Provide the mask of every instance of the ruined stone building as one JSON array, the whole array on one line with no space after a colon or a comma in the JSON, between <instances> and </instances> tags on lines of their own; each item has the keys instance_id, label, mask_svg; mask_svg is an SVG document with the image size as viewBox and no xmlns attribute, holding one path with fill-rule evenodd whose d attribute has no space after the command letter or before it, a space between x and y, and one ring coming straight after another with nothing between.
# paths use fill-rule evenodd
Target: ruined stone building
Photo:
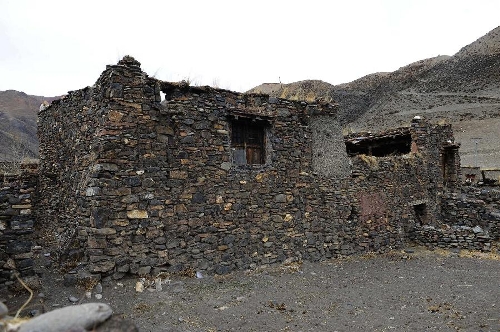
<instances>
[{"instance_id":1,"label":"ruined stone building","mask_svg":"<svg viewBox=\"0 0 500 332\"><path fill-rule=\"evenodd\" d=\"M448 243L442 229L444 204L460 186L460 160L450 125L433 125L418 117L411 120L411 126L377 134L365 133L344 137L336 119L338 105L320 102L310 103L273 98L266 95L241 94L225 90L159 81L142 72L139 62L127 56L116 64L108 66L93 86L71 92L39 113L40 160L37 185L32 206L37 232L32 243L56 247L62 261L79 262L82 269L91 273L120 278L127 273L144 274L192 269L221 274L258 265L297 259L313 261L364 252L381 252L400 247L409 241L438 245ZM489 238L480 238L467 230L472 240L459 245L482 249Z\"/></svg>"}]
</instances>

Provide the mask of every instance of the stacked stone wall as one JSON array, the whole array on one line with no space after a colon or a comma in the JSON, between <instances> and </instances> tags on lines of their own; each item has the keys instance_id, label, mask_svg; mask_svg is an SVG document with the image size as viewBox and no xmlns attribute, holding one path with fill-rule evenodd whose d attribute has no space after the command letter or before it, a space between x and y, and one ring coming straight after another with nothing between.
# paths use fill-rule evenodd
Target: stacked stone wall
<instances>
[{"instance_id":1,"label":"stacked stone wall","mask_svg":"<svg viewBox=\"0 0 500 332\"><path fill-rule=\"evenodd\" d=\"M452 191L459 187L461 170L460 167L460 158L458 152L459 145L454 142L453 130L450 124L436 125L431 125L426 121L420 117L415 117L411 122L413 147L412 150L417 153L423 154L428 161L433 164L429 169L429 184L433 189L437 195L445 190Z\"/></svg>"},{"instance_id":2,"label":"stacked stone wall","mask_svg":"<svg viewBox=\"0 0 500 332\"><path fill-rule=\"evenodd\" d=\"M22 277L34 275L33 249L35 245L35 238L34 234L35 222L35 217L33 214L37 180L37 164L23 166L21 175L10 176L3 175L0 192L0 285L7 285L13 282L15 273L19 273Z\"/></svg>"},{"instance_id":3,"label":"stacked stone wall","mask_svg":"<svg viewBox=\"0 0 500 332\"><path fill-rule=\"evenodd\" d=\"M124 147L137 145L136 128L139 124L136 114L140 115L143 97L148 94L154 102L157 94L159 102L159 90L154 91L154 85L133 61L129 63L125 60L114 66L108 66L94 86L71 92L39 113L38 133L40 142L40 186L41 198L37 208L40 212L40 222L43 226L45 243L60 251L57 256L66 259L80 259L85 255L87 246L81 246L77 239L77 231L79 226L105 227L103 218L108 212L107 206L97 199L101 194L115 196L108 187L115 187L113 179L105 178L109 171L114 171L117 164L136 163L139 151L135 150L130 154L113 154L118 151L123 143ZM130 115L123 118L125 111ZM122 71L127 63L127 71ZM142 133L138 136L150 135Z\"/></svg>"},{"instance_id":4,"label":"stacked stone wall","mask_svg":"<svg viewBox=\"0 0 500 332\"><path fill-rule=\"evenodd\" d=\"M443 196L442 204L441 227L426 226L421 228L417 228L414 235L417 241L422 244L435 247L450 248L462 248L474 250L490 251L495 242L499 241L500 235L500 192L498 189L481 187L463 186L460 192L448 192Z\"/></svg>"},{"instance_id":5,"label":"stacked stone wall","mask_svg":"<svg viewBox=\"0 0 500 332\"><path fill-rule=\"evenodd\" d=\"M74 232L79 222L77 215L89 203L84 197L76 193L87 185L88 177L95 153L93 149L95 142L95 133L100 117L99 110L91 98L97 91L91 88L86 88L81 90L70 92L62 99L52 102L52 106L39 112L38 133L40 144L40 174L39 189L41 193L37 208L41 230L40 237L44 239L45 245L55 248L66 246L74 239Z\"/></svg>"},{"instance_id":6,"label":"stacked stone wall","mask_svg":"<svg viewBox=\"0 0 500 332\"><path fill-rule=\"evenodd\" d=\"M422 215L416 216L415 206L425 207L425 220L432 224L439 222L442 175L438 159L443 140L450 138L424 121L412 124L416 153L378 158L361 156L349 159L339 133L333 133L320 123L336 124L336 104L295 102L262 95L247 95L205 87L191 87L184 83L168 83L149 78L134 59L126 57L116 65L108 67L93 87L73 92L40 113L39 125L42 169L40 181L41 204L37 206L42 224L49 228L54 225L54 237L63 257L82 261L81 267L91 272L120 278L127 273L144 274L193 268L218 273L291 259L316 260L370 251L383 252L403 245ZM262 165L235 165L231 137L234 119L265 123L266 155ZM165 101L160 101L160 90L165 93Z\"/></svg>"},{"instance_id":7,"label":"stacked stone wall","mask_svg":"<svg viewBox=\"0 0 500 332\"><path fill-rule=\"evenodd\" d=\"M478 250L486 252L491 251L492 245L492 240L491 236L480 229L476 229L465 226L456 226L440 228L437 228L433 226L424 226L415 228L411 238L418 244L431 248L456 249Z\"/></svg>"}]
</instances>

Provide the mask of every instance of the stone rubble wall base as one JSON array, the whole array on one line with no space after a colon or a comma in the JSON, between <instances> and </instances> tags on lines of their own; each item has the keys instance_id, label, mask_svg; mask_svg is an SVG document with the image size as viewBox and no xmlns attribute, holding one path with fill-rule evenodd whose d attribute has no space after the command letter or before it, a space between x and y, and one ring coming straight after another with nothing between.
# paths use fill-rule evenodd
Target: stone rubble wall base
<instances>
[{"instance_id":1,"label":"stone rubble wall base","mask_svg":"<svg viewBox=\"0 0 500 332\"><path fill-rule=\"evenodd\" d=\"M450 248L457 248L490 252L493 246L500 238L500 203L500 190L494 188L467 186L463 186L460 192L447 192L442 199L442 224L440 228L426 225L416 227L411 236L417 243L431 247Z\"/></svg>"},{"instance_id":2,"label":"stone rubble wall base","mask_svg":"<svg viewBox=\"0 0 500 332\"><path fill-rule=\"evenodd\" d=\"M36 186L38 177L36 164L22 165L22 174L14 176L5 176L0 184L0 285L9 285L16 282L15 273L19 273L20 277L29 277L34 275L34 249L36 251L34 230L35 226L36 218L33 213L36 202Z\"/></svg>"}]
</instances>

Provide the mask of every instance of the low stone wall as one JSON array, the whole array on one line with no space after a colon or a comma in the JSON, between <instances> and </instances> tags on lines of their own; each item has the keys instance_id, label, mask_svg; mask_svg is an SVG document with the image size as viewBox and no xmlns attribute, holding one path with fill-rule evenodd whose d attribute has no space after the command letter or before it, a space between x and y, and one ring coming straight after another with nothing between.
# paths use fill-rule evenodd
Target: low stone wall
<instances>
[{"instance_id":1,"label":"low stone wall","mask_svg":"<svg viewBox=\"0 0 500 332\"><path fill-rule=\"evenodd\" d=\"M433 226L418 226L412 232L410 238L411 239L418 244L433 248L440 248L449 249L453 248L473 250L478 250L486 252L491 251L492 245L492 239L488 233L478 226L473 228L466 226L456 226L440 228Z\"/></svg>"},{"instance_id":2,"label":"low stone wall","mask_svg":"<svg viewBox=\"0 0 500 332\"><path fill-rule=\"evenodd\" d=\"M491 234L492 238L499 239L500 211L500 190L493 188L482 187L464 186L459 193L448 193L443 197L442 204L442 219L444 224L450 225L474 227L478 226Z\"/></svg>"},{"instance_id":3,"label":"low stone wall","mask_svg":"<svg viewBox=\"0 0 500 332\"><path fill-rule=\"evenodd\" d=\"M442 225L436 227L427 225L417 226L410 237L420 244L433 247L450 248L460 248L473 250L490 251L493 244L500 239L500 190L492 188L468 186L463 186L460 192L446 193L442 199L441 214Z\"/></svg>"},{"instance_id":4,"label":"low stone wall","mask_svg":"<svg viewBox=\"0 0 500 332\"><path fill-rule=\"evenodd\" d=\"M37 165L23 165L22 174L17 176L4 176L0 191L0 285L8 285L12 280L16 271L22 276L29 276L34 274L33 252L35 219L33 213L34 195L36 191L37 175Z\"/></svg>"}]
</instances>

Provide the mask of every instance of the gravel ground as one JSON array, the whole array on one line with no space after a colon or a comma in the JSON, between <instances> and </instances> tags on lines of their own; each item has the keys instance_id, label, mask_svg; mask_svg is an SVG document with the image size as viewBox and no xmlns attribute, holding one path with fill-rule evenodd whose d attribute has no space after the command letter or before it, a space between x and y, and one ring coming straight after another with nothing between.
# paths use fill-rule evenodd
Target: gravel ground
<instances>
[{"instance_id":1,"label":"gravel ground","mask_svg":"<svg viewBox=\"0 0 500 332\"><path fill-rule=\"evenodd\" d=\"M237 272L224 276L204 276L200 278L184 275L164 275L161 290L156 290L154 286L141 292L135 290L137 278L102 282L102 299L95 300L95 288L92 300L85 299L83 289L61 286L61 278L49 271L44 274L42 288L37 292L44 292L43 300L36 296L26 311L37 310L41 311L71 304L68 299L71 295L80 298L82 303L93 301L109 303L114 309L115 313L135 322L141 331L403 331L500 331L500 263L498 256L466 252L428 251L419 247L380 256L368 255L316 263L299 263L262 267L255 270ZM26 294L1 294L13 312L26 300Z\"/></svg>"}]
</instances>

